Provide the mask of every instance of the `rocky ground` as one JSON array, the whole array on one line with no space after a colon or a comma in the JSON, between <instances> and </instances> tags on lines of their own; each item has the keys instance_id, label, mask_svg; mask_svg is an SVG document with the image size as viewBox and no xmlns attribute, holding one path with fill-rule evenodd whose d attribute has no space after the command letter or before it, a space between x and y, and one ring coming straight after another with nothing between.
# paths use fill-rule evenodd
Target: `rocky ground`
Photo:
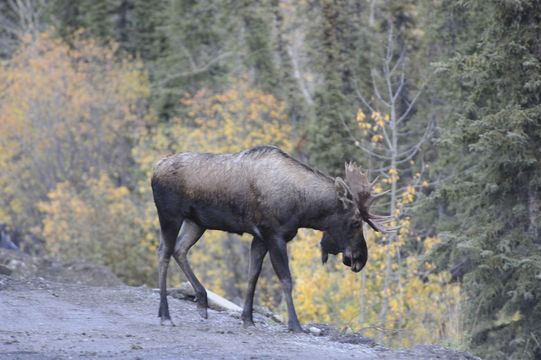
<instances>
[{"instance_id":1,"label":"rocky ground","mask_svg":"<svg viewBox=\"0 0 541 360\"><path fill-rule=\"evenodd\" d=\"M48 259L36 259L0 249L0 359L67 359L82 358L95 359L104 358L129 359L388 359L475 359L468 355L437 346L421 346L409 349L391 350L378 345L371 340L355 334L344 335L329 326L315 325L322 330L322 335L288 333L286 326L261 315L256 315L256 328L243 328L237 312L209 310L209 320L202 320L195 311L195 304L189 299L170 298L170 308L176 327L161 327L157 318L158 294L147 287L131 287L124 285L106 269L92 265L77 263L67 264Z\"/></svg>"}]
</instances>

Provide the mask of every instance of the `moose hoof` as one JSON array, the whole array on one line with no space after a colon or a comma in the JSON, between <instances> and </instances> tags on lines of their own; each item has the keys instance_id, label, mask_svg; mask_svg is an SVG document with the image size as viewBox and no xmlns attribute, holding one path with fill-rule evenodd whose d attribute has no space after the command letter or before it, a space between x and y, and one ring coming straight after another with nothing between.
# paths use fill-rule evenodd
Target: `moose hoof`
<instances>
[{"instance_id":1,"label":"moose hoof","mask_svg":"<svg viewBox=\"0 0 541 360\"><path fill-rule=\"evenodd\" d=\"M174 327L175 325L172 321L171 319L162 319L161 318L160 323L161 326Z\"/></svg>"},{"instance_id":2,"label":"moose hoof","mask_svg":"<svg viewBox=\"0 0 541 360\"><path fill-rule=\"evenodd\" d=\"M254 327L255 325L253 320L251 319L242 319L243 323L243 327L245 328Z\"/></svg>"},{"instance_id":3,"label":"moose hoof","mask_svg":"<svg viewBox=\"0 0 541 360\"><path fill-rule=\"evenodd\" d=\"M206 306L205 308L201 307L198 307L197 310L198 314L204 319L208 319L208 312Z\"/></svg>"},{"instance_id":4,"label":"moose hoof","mask_svg":"<svg viewBox=\"0 0 541 360\"><path fill-rule=\"evenodd\" d=\"M301 324L297 324L291 325L291 323L288 327L288 329L290 332L297 333L305 333L305 332L300 325Z\"/></svg>"}]
</instances>

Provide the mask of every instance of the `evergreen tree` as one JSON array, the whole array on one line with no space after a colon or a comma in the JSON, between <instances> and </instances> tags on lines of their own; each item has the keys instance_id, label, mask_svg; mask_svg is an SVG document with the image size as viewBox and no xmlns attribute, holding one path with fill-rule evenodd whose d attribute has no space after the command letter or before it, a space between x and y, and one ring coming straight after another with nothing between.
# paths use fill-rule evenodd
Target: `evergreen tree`
<instances>
[{"instance_id":1,"label":"evergreen tree","mask_svg":"<svg viewBox=\"0 0 541 360\"><path fill-rule=\"evenodd\" d=\"M541 59L539 44L541 36L541 4L534 1L520 1L491 3L473 1L469 4L471 13L476 15L471 26L483 29L476 45L469 52L458 55L446 65L450 75L459 84L455 106L460 115L456 121L446 123L445 143L453 146L451 154L453 160L459 162L454 178L441 192L443 198L450 203L453 236L461 257L471 262L471 272L464 277L468 292L469 313L466 318L471 331L471 348L488 359L537 359L541 357L541 254L541 166L539 162L541 151Z\"/></svg>"},{"instance_id":2,"label":"evergreen tree","mask_svg":"<svg viewBox=\"0 0 541 360\"><path fill-rule=\"evenodd\" d=\"M49 4L49 13L52 18L51 22L56 24L61 35L65 37L71 36L75 30L84 29L93 36L103 41L112 39L119 40L119 34L115 32L115 15L118 15L118 10L122 0L102 0L75 2L67 0L52 0Z\"/></svg>"},{"instance_id":3,"label":"evergreen tree","mask_svg":"<svg viewBox=\"0 0 541 360\"><path fill-rule=\"evenodd\" d=\"M103 42L114 40L124 50L133 55L137 55L147 62L157 60L165 51L165 37L163 33L163 25L168 12L168 2L157 0L118 0L110 1L106 0L77 2L61 0L52 0L48 5L48 12L50 16L50 20L56 27L62 37L67 38L80 29L87 31L91 36Z\"/></svg>"},{"instance_id":4,"label":"evergreen tree","mask_svg":"<svg viewBox=\"0 0 541 360\"><path fill-rule=\"evenodd\" d=\"M140 55L150 68L167 50L167 44L165 35L162 27L166 16L167 3L161 0L133 0L133 18L130 30L131 36L130 52Z\"/></svg>"},{"instance_id":5,"label":"evergreen tree","mask_svg":"<svg viewBox=\"0 0 541 360\"><path fill-rule=\"evenodd\" d=\"M346 1L336 1L322 0L320 6L320 25L315 29L319 35L316 50L319 54L320 63L315 65L322 76L322 83L315 95L315 107L314 116L307 128L308 142L307 150L311 155L311 161L318 167L335 174L343 173L344 160L355 159L355 150L345 124L350 124L355 114L351 99L352 91L349 81L351 74L346 62L349 50L347 40L341 36L347 33L348 29L344 17L349 8Z\"/></svg>"},{"instance_id":6,"label":"evergreen tree","mask_svg":"<svg viewBox=\"0 0 541 360\"><path fill-rule=\"evenodd\" d=\"M250 1L242 1L241 8L242 25L246 51L246 65L252 75L254 83L263 90L274 93L277 89L279 78L274 64L273 47L271 29L273 17L271 4L267 1L260 1L255 4Z\"/></svg>"},{"instance_id":7,"label":"evergreen tree","mask_svg":"<svg viewBox=\"0 0 541 360\"><path fill-rule=\"evenodd\" d=\"M237 22L230 15L235 12L235 6L228 0L222 0L210 3L187 0L170 0L164 10L165 14L161 28L165 37L165 50L156 63L155 77L153 87L155 99L154 104L161 119L168 119L181 111L178 100L183 96L200 90L205 87L219 90L229 71L228 65L237 49L230 40Z\"/></svg>"},{"instance_id":8,"label":"evergreen tree","mask_svg":"<svg viewBox=\"0 0 541 360\"><path fill-rule=\"evenodd\" d=\"M463 92L461 85L455 81L449 81L449 75L441 71L440 64L454 57L458 53L472 53L477 43L477 37L484 27L476 19L477 15L473 9L468 9L461 3L447 2L435 3L429 0L418 2L417 9L418 28L423 30L422 41L416 53L416 62L421 67L435 69L435 74L425 90L425 108L419 110L434 122L435 128L431 146L424 149L422 155L431 165L424 175L431 186L424 189L425 196L416 205L412 219L415 228L419 234L437 234L446 240L438 244L431 255L441 270L450 270L455 280L460 280L472 263L458 255L456 238L451 235L454 231L452 204L441 194L439 185L454 175L459 174L467 167L462 152L449 148L449 137L441 138L442 129L447 128L451 131L457 111L462 106L460 97Z\"/></svg>"}]
</instances>

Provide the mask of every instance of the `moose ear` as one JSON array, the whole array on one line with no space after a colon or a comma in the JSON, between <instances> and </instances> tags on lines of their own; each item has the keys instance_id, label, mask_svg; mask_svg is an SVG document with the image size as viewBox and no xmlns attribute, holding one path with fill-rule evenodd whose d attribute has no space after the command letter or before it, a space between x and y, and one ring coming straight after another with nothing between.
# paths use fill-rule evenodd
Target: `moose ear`
<instances>
[{"instance_id":1,"label":"moose ear","mask_svg":"<svg viewBox=\"0 0 541 360\"><path fill-rule=\"evenodd\" d=\"M344 180L340 177L336 177L335 180L335 188L337 192L338 196L338 198L342 204L344 208L345 209L349 208L352 204L354 204L352 197L351 191L349 187Z\"/></svg>"}]
</instances>

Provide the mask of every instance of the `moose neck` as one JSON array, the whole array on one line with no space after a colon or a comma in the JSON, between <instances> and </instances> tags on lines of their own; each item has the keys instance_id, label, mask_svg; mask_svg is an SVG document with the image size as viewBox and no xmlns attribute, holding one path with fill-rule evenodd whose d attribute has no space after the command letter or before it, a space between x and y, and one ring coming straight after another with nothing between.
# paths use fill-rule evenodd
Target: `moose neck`
<instances>
[{"instance_id":1,"label":"moose neck","mask_svg":"<svg viewBox=\"0 0 541 360\"><path fill-rule=\"evenodd\" d=\"M334 188L334 184L332 184L324 189L319 189L306 199L305 210L301 217L301 227L311 228L317 230L326 231L330 228L337 218L341 216L344 212L342 205L338 199L338 195Z\"/></svg>"}]
</instances>

